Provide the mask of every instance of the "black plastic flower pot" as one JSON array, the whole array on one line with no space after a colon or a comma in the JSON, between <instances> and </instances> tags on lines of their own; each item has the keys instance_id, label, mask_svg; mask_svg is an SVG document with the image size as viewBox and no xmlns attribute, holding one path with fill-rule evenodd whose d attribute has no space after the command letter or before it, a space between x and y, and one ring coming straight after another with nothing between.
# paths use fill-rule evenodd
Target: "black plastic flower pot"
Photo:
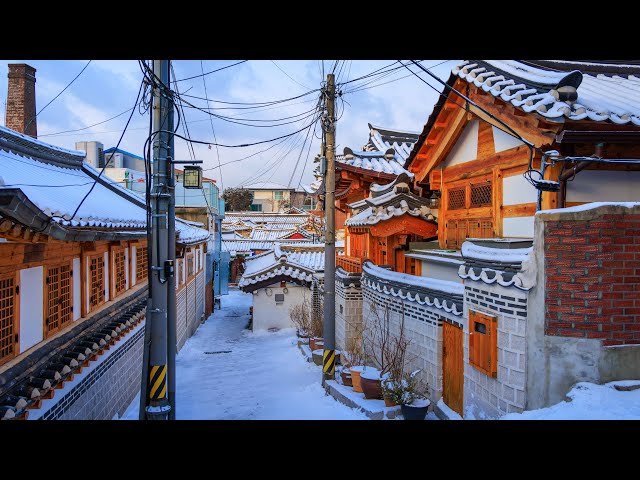
<instances>
[{"instance_id":1,"label":"black plastic flower pot","mask_svg":"<svg viewBox=\"0 0 640 480\"><path fill-rule=\"evenodd\" d=\"M423 407L417 407L403 404L401 406L401 410L404 420L424 420L428 412L428 405Z\"/></svg>"}]
</instances>

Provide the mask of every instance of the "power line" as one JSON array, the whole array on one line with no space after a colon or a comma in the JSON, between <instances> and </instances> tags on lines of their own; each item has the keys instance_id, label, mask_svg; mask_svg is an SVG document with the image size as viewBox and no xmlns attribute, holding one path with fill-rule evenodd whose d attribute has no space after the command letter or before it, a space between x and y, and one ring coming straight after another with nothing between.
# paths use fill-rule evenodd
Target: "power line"
<instances>
[{"instance_id":1,"label":"power line","mask_svg":"<svg viewBox=\"0 0 640 480\"><path fill-rule=\"evenodd\" d=\"M106 123L123 115L132 109L128 109L106 120L81 128L72 130L68 130L54 133L44 134L40 134L39 137L54 136L71 132L76 132L88 129L93 127L99 125ZM100 133L98 132L92 132L95 133Z\"/></svg>"},{"instance_id":2,"label":"power line","mask_svg":"<svg viewBox=\"0 0 640 480\"><path fill-rule=\"evenodd\" d=\"M218 162L218 166L220 178L222 189L224 192L224 185L222 172L220 163L221 161L219 153L219 149L218 145L215 145ZM214 128L213 121L211 116L209 116L210 123L213 135L214 140L217 144L217 139ZM202 78L204 86L205 97L208 97L206 81L204 77L204 73L203 74ZM201 70L204 72L203 64L203 60L200 60ZM207 106L209 106L209 102L207 100Z\"/></svg>"},{"instance_id":3,"label":"power line","mask_svg":"<svg viewBox=\"0 0 640 480\"><path fill-rule=\"evenodd\" d=\"M26 131L31 124L43 110L44 110L75 82L76 79L82 74L92 61L93 60L89 60L83 68L70 83L65 86L62 91L61 91L48 103L41 109L36 114L28 123L23 130Z\"/></svg>"},{"instance_id":4,"label":"power line","mask_svg":"<svg viewBox=\"0 0 640 480\"><path fill-rule=\"evenodd\" d=\"M247 62L247 60L243 60L233 64L213 70L209 72L205 73L203 72L202 74L184 78L182 79L174 80L174 83L189 80L200 77L203 77L212 73L214 73L234 66L237 65Z\"/></svg>"},{"instance_id":5,"label":"power line","mask_svg":"<svg viewBox=\"0 0 640 480\"><path fill-rule=\"evenodd\" d=\"M119 139L114 150L118 149L123 138L126 132L136 107L138 105L143 87L145 81L141 81L140 87L133 107L132 107L130 115ZM104 166L102 168L98 176L94 181L92 186L79 203L69 221L73 219L81 206L94 189L97 182L103 173L109 162L105 160Z\"/></svg>"},{"instance_id":6,"label":"power line","mask_svg":"<svg viewBox=\"0 0 640 480\"><path fill-rule=\"evenodd\" d=\"M290 79L297 84L308 90L310 88L302 84L296 80L292 77L278 65L275 61L271 60L270 60L276 67Z\"/></svg>"}]
</instances>

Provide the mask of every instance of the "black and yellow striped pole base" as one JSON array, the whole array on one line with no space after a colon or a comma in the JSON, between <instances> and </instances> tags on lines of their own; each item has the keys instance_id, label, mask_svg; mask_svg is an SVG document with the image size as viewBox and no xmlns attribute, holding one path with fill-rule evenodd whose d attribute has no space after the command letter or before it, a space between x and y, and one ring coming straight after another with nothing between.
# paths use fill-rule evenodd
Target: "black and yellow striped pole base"
<instances>
[{"instance_id":1,"label":"black and yellow striped pole base","mask_svg":"<svg viewBox=\"0 0 640 480\"><path fill-rule=\"evenodd\" d=\"M333 380L335 372L335 350L323 350L323 375L325 380L329 379Z\"/></svg>"},{"instance_id":2,"label":"black and yellow striped pole base","mask_svg":"<svg viewBox=\"0 0 640 480\"><path fill-rule=\"evenodd\" d=\"M149 378L148 389L149 406L146 409L147 419L152 420L166 420L168 414L171 409L166 397L167 387L167 365L155 365L151 367Z\"/></svg>"}]
</instances>

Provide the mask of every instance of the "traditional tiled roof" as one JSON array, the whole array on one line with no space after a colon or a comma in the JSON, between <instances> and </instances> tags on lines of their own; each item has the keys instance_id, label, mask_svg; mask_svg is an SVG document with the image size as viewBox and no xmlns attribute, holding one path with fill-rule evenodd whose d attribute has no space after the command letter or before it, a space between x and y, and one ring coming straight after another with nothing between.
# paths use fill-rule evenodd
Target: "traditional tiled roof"
<instances>
[{"instance_id":1,"label":"traditional tiled roof","mask_svg":"<svg viewBox=\"0 0 640 480\"><path fill-rule=\"evenodd\" d=\"M535 267L533 263L532 247L522 248L496 248L478 245L470 241L465 241L462 246L461 252L465 262L459 268L458 275L465 280L481 281L488 284L496 283L505 287L513 286L522 290L529 290L536 284L535 275ZM490 241L484 239L485 243Z\"/></svg>"},{"instance_id":2,"label":"traditional tiled roof","mask_svg":"<svg viewBox=\"0 0 640 480\"><path fill-rule=\"evenodd\" d=\"M146 236L146 209L143 200L131 191L103 176L92 166L82 161L84 153L62 149L31 138L0 126L0 214L33 229L63 240L100 240L133 238ZM191 243L195 241L206 241L209 237L209 232L177 219L176 230L179 242ZM79 204L76 216L72 216Z\"/></svg>"},{"instance_id":3,"label":"traditional tiled roof","mask_svg":"<svg viewBox=\"0 0 640 480\"><path fill-rule=\"evenodd\" d=\"M386 129L369 124L369 138L366 144L359 150L345 147L342 155L336 155L337 166L345 166L360 170L395 176L403 173L412 178L414 174L405 169L406 162L415 143L419 137L419 132L414 132ZM302 187L309 193L313 194L324 193L322 186L322 179L318 179L310 184Z\"/></svg>"},{"instance_id":4,"label":"traditional tiled roof","mask_svg":"<svg viewBox=\"0 0 640 480\"><path fill-rule=\"evenodd\" d=\"M261 250L273 250L276 242L289 245L325 245L320 243L312 243L312 241L307 239L265 240L261 241L249 240L222 240L222 250L234 253L248 253Z\"/></svg>"},{"instance_id":5,"label":"traditional tiled roof","mask_svg":"<svg viewBox=\"0 0 640 480\"><path fill-rule=\"evenodd\" d=\"M324 271L324 246L317 245L306 248L299 246L294 250L276 242L274 250L252 257L248 257L245 261L245 271L238 284L242 290L248 292L254 290L255 286L282 276L288 277L299 283L310 283L315 275Z\"/></svg>"},{"instance_id":6,"label":"traditional tiled roof","mask_svg":"<svg viewBox=\"0 0 640 480\"><path fill-rule=\"evenodd\" d=\"M394 182L383 186L372 184L370 196L362 201L351 204L352 208L368 207L346 220L345 225L350 227L369 226L399 216L406 214L429 221L435 222L436 218L431 212L427 199L418 196L410 192L408 183L409 179L407 175L401 174Z\"/></svg>"},{"instance_id":7,"label":"traditional tiled roof","mask_svg":"<svg viewBox=\"0 0 640 480\"><path fill-rule=\"evenodd\" d=\"M441 309L456 316L461 316L463 312L463 301L464 285L460 283L396 272L379 267L374 264L369 260L365 260L362 267L363 273L361 279L362 284L379 292L385 294Z\"/></svg>"},{"instance_id":8,"label":"traditional tiled roof","mask_svg":"<svg viewBox=\"0 0 640 480\"><path fill-rule=\"evenodd\" d=\"M608 121L612 123L640 125L640 70L637 65L626 65L586 62L495 60L466 60L452 69L452 73L496 97L509 102L527 112L534 112L550 120L561 121L565 118L576 120ZM578 83L576 101L561 101L558 92L558 85L573 81Z\"/></svg>"}]
</instances>

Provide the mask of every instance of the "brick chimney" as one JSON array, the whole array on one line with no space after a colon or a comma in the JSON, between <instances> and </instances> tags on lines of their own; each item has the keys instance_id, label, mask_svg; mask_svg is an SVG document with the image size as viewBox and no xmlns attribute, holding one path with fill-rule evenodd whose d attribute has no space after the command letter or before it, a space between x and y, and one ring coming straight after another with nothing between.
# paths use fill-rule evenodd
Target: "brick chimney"
<instances>
[{"instance_id":1,"label":"brick chimney","mask_svg":"<svg viewBox=\"0 0 640 480\"><path fill-rule=\"evenodd\" d=\"M36 69L26 64L8 64L8 87L5 123L6 127L33 137L37 139L36 105L35 88L36 76L35 78Z\"/></svg>"}]
</instances>

